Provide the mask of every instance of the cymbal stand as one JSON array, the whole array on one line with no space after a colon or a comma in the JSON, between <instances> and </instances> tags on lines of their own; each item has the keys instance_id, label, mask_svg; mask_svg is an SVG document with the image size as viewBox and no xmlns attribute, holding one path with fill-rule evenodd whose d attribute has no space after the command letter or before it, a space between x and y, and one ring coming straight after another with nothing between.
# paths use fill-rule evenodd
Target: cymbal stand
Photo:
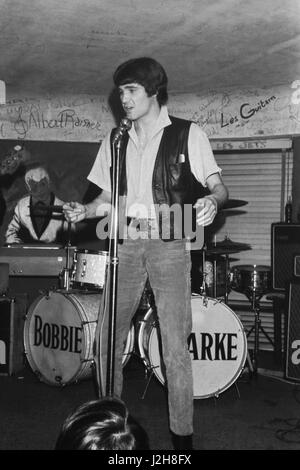
<instances>
[{"instance_id":1,"label":"cymbal stand","mask_svg":"<svg viewBox=\"0 0 300 470\"><path fill-rule=\"evenodd\" d=\"M229 288L229 277L230 273L229 264L229 255L227 254L225 254L225 290L224 301L226 305L228 304Z\"/></svg>"},{"instance_id":2,"label":"cymbal stand","mask_svg":"<svg viewBox=\"0 0 300 470\"><path fill-rule=\"evenodd\" d=\"M253 326L250 329L247 334L247 339L254 330L254 345L252 361L253 369L253 373L257 376L258 367L259 345L259 332L261 331L271 344L274 346L274 341L270 337L261 324L260 313L261 310L260 305L260 299L262 295L261 292L257 292L255 286L251 292L246 294L248 298L251 302L252 309L255 315L254 322Z\"/></svg>"},{"instance_id":3,"label":"cymbal stand","mask_svg":"<svg viewBox=\"0 0 300 470\"><path fill-rule=\"evenodd\" d=\"M216 298L217 298L217 257L215 257L213 261L213 297Z\"/></svg>"},{"instance_id":4,"label":"cymbal stand","mask_svg":"<svg viewBox=\"0 0 300 470\"><path fill-rule=\"evenodd\" d=\"M224 303L228 305L229 287L228 277L229 275L229 255L225 253L225 286ZM214 298L217 298L217 265L218 261L216 256L213 261L213 294Z\"/></svg>"},{"instance_id":5,"label":"cymbal stand","mask_svg":"<svg viewBox=\"0 0 300 470\"><path fill-rule=\"evenodd\" d=\"M71 222L68 222L68 236L67 243L65 248L66 250L66 265L64 269L63 270L63 286L64 290L69 291L70 287L70 257L71 237Z\"/></svg>"},{"instance_id":6,"label":"cymbal stand","mask_svg":"<svg viewBox=\"0 0 300 470\"><path fill-rule=\"evenodd\" d=\"M207 274L205 270L206 260L205 253L206 249L206 245L204 245L204 247L202 251L202 284L200 288L200 295L206 295L206 276Z\"/></svg>"}]
</instances>

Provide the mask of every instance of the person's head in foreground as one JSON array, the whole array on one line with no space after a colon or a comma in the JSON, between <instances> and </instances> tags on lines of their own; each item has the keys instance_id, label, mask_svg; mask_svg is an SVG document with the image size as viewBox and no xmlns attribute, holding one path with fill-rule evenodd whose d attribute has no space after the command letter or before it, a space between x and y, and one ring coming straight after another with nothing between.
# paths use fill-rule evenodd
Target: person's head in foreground
<instances>
[{"instance_id":1,"label":"person's head in foreground","mask_svg":"<svg viewBox=\"0 0 300 470\"><path fill-rule=\"evenodd\" d=\"M149 449L148 438L145 431L129 413L127 408L122 400L112 397L108 397L102 399L89 401L79 406L67 417L62 426L57 440L55 446L55 450L144 450Z\"/></svg>"}]
</instances>

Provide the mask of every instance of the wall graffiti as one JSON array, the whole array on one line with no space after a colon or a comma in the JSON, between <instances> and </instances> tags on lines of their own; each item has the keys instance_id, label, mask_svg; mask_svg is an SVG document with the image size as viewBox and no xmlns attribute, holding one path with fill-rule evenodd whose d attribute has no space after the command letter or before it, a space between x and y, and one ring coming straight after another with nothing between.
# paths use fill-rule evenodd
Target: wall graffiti
<instances>
[{"instance_id":1,"label":"wall graffiti","mask_svg":"<svg viewBox=\"0 0 300 470\"><path fill-rule=\"evenodd\" d=\"M169 108L170 113L193 121L200 125L211 139L293 135L300 133L300 112L299 99L300 80L295 80L294 84L263 89L223 90L222 91L210 90L202 94L174 94L170 93ZM6 105L0 105L0 138L5 139L100 142L115 123L106 97L98 96L83 95L79 96L20 98L16 97L11 99Z\"/></svg>"},{"instance_id":2,"label":"wall graffiti","mask_svg":"<svg viewBox=\"0 0 300 470\"><path fill-rule=\"evenodd\" d=\"M78 97L58 97L41 99L35 98L12 99L5 105L0 106L0 134L2 139L40 140L55 141L75 141L98 142L102 139L104 135L114 123L109 107L101 97L92 97L80 96Z\"/></svg>"}]
</instances>

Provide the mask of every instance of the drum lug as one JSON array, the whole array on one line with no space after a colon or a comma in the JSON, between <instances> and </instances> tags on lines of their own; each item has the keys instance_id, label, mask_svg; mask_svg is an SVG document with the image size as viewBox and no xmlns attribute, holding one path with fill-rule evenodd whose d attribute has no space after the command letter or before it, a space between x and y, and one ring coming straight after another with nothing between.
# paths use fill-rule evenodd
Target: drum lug
<instances>
[{"instance_id":1,"label":"drum lug","mask_svg":"<svg viewBox=\"0 0 300 470\"><path fill-rule=\"evenodd\" d=\"M83 327L86 325L90 324L95 323L97 324L97 320L93 320L91 321L82 321L81 324Z\"/></svg>"},{"instance_id":2,"label":"drum lug","mask_svg":"<svg viewBox=\"0 0 300 470\"><path fill-rule=\"evenodd\" d=\"M203 303L204 307L207 307L208 305L208 298L204 293L203 299Z\"/></svg>"},{"instance_id":3,"label":"drum lug","mask_svg":"<svg viewBox=\"0 0 300 470\"><path fill-rule=\"evenodd\" d=\"M55 376L55 379L54 377L55 382L57 382L61 387L65 387L66 384L64 383L62 383L62 377L60 376Z\"/></svg>"},{"instance_id":4,"label":"drum lug","mask_svg":"<svg viewBox=\"0 0 300 470\"><path fill-rule=\"evenodd\" d=\"M76 270L77 259L75 257L73 261L72 269L70 277L70 280L73 281L75 280L75 276Z\"/></svg>"},{"instance_id":5,"label":"drum lug","mask_svg":"<svg viewBox=\"0 0 300 470\"><path fill-rule=\"evenodd\" d=\"M83 269L81 273L81 277L85 277L86 273L87 266L87 262L85 258L82 263L83 267Z\"/></svg>"},{"instance_id":6,"label":"drum lug","mask_svg":"<svg viewBox=\"0 0 300 470\"><path fill-rule=\"evenodd\" d=\"M81 359L80 363L81 362L82 363L86 363L90 362L91 364L91 368L93 366L94 360L95 359Z\"/></svg>"},{"instance_id":7,"label":"drum lug","mask_svg":"<svg viewBox=\"0 0 300 470\"><path fill-rule=\"evenodd\" d=\"M41 382L41 379L42 375L40 371L37 370L33 370L34 373ZM27 353L26 354L27 356Z\"/></svg>"},{"instance_id":8,"label":"drum lug","mask_svg":"<svg viewBox=\"0 0 300 470\"><path fill-rule=\"evenodd\" d=\"M50 293L51 291L49 290L40 290L38 291L40 295L45 296L48 301L50 297Z\"/></svg>"}]
</instances>

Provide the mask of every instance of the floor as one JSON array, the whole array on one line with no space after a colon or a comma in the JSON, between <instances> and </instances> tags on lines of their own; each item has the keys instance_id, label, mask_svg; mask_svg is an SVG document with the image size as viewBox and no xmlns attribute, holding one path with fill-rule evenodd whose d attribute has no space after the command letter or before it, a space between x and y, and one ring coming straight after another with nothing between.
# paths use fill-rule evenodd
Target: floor
<instances>
[{"instance_id":1,"label":"floor","mask_svg":"<svg viewBox=\"0 0 300 470\"><path fill-rule=\"evenodd\" d=\"M218 398L212 397L195 399L194 445L196 450L279 450L283 451L300 450L300 383L285 380L282 371L274 369L272 353L261 351L257 376L251 375L247 362L234 383L220 394ZM1 410L0 433L0 450L52 450L62 421L74 406L95 397L95 386L92 377L61 387L47 384L38 379L28 364L18 374L12 376L0 375L0 396ZM132 355L124 367L124 389L123 398L132 414L138 419L148 433L151 449L160 450L172 449L169 433L165 388L155 375L148 382L144 365L138 357Z\"/></svg>"}]
</instances>

